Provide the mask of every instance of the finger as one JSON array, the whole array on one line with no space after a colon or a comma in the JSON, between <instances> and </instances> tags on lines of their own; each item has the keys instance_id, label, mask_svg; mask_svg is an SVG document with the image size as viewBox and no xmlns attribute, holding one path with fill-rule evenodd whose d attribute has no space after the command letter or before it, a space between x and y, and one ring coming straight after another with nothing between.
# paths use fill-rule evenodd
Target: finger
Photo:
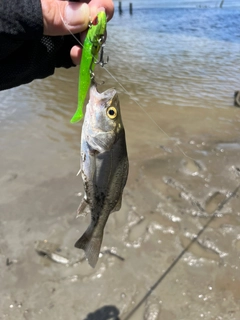
<instances>
[{"instance_id":1,"label":"finger","mask_svg":"<svg viewBox=\"0 0 240 320\"><path fill-rule=\"evenodd\" d=\"M92 21L100 10L101 11L105 10L107 17L108 22L113 17L114 11L114 6L113 1L105 0L92 0L86 2L89 3L90 10L90 14Z\"/></svg>"},{"instance_id":2,"label":"finger","mask_svg":"<svg viewBox=\"0 0 240 320\"><path fill-rule=\"evenodd\" d=\"M70 54L72 61L75 65L79 65L80 63L82 53L82 49L78 46L73 46L70 52Z\"/></svg>"},{"instance_id":3,"label":"finger","mask_svg":"<svg viewBox=\"0 0 240 320\"><path fill-rule=\"evenodd\" d=\"M73 33L78 33L84 30L88 27L90 16L90 11L89 6L85 3L81 3L65 1L53 0L41 0L43 16L44 26L44 34L47 35L54 36L61 35L65 35L69 34L69 29Z\"/></svg>"}]
</instances>

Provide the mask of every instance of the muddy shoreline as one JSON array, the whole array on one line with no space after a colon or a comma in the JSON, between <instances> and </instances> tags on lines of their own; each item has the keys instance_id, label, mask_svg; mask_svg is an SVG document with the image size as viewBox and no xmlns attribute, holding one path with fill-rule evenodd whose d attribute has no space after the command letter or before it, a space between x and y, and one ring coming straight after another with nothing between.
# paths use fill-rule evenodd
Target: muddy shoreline
<instances>
[{"instance_id":1,"label":"muddy shoreline","mask_svg":"<svg viewBox=\"0 0 240 320\"><path fill-rule=\"evenodd\" d=\"M129 319L165 320L182 319L239 319L240 285L239 267L240 237L239 185L240 181L239 152L240 144L239 134L240 112L232 107L221 109L182 109L178 107L164 108L157 115L153 106L158 103L153 98L147 110L154 119L173 139L169 139L134 106L132 101L122 95L121 99L122 113L126 131L130 165L129 179L125 189L121 211L111 215L106 227L101 256L95 269L91 268L84 259L83 252L73 247L76 240L85 231L90 217L75 219L75 215L83 190L80 178L76 176L79 166L79 147L81 124L73 127L68 123L72 110L59 111L59 119L66 119L56 125L50 117L37 117L28 122L22 119L11 123L11 130L0 128L5 135L1 142L0 185L1 189L0 204L1 219L0 224L0 260L1 268L0 307L2 319L82 319L86 320ZM66 264L55 262L46 255L39 255L35 249L36 242L45 240L57 245L59 254L70 261ZM54 125L58 127L57 135ZM51 114L51 107L47 112Z\"/></svg>"}]
</instances>

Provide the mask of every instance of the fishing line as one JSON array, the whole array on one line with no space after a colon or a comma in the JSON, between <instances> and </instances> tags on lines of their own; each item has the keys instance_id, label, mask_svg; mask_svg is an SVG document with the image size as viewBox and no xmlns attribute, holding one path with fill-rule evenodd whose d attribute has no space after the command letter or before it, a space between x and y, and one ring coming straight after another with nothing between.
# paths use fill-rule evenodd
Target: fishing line
<instances>
[{"instance_id":1,"label":"fishing line","mask_svg":"<svg viewBox=\"0 0 240 320\"><path fill-rule=\"evenodd\" d=\"M167 269L151 287L149 291L145 294L135 307L123 320L129 320L132 316L146 300L152 293L161 283L173 268L177 265L180 260L184 255L190 248L199 238L209 226L216 216L217 212L221 211L224 206L234 197L235 197L240 189L240 184L235 189L230 195L230 196L225 199L219 204L217 208L209 219L202 228L197 234L189 243L186 248L181 251L180 253ZM155 125L169 140L174 139L168 135L157 123L150 115L140 103L134 99L134 98L131 94L106 67L103 66L104 69L111 77L123 90L136 104L142 111ZM66 28L69 32L80 45L83 49L83 45L79 39L73 34L69 28L67 22L63 19L60 8L58 3L60 17ZM187 158L193 160L197 160L187 155L177 144L176 146L180 152Z\"/></svg>"},{"instance_id":2,"label":"fishing line","mask_svg":"<svg viewBox=\"0 0 240 320\"><path fill-rule=\"evenodd\" d=\"M64 19L61 12L58 0L56 0L56 1L58 7L59 15L66 28L68 31L73 37L80 45L83 49L83 45L80 40L81 39L79 39L74 35L70 29L69 30L68 24Z\"/></svg>"},{"instance_id":3,"label":"fishing line","mask_svg":"<svg viewBox=\"0 0 240 320\"><path fill-rule=\"evenodd\" d=\"M124 91L130 98L132 100L139 106L142 111L156 126L169 140L170 140L174 139L166 133L157 123L145 109L138 101L136 101L129 91L115 78L107 68L103 66L103 67L108 74L115 80ZM177 145L175 145L179 150L185 157L190 159L193 160L197 160L189 156Z\"/></svg>"},{"instance_id":4,"label":"fishing line","mask_svg":"<svg viewBox=\"0 0 240 320\"><path fill-rule=\"evenodd\" d=\"M162 282L179 262L183 256L187 253L194 243L197 242L200 237L210 225L216 217L217 215L232 198L237 197L237 193L238 193L240 189L240 185L238 185L230 194L229 196L225 198L222 202L220 202L218 206L207 221L199 231L193 238L189 243L180 253L163 273L156 282L152 285L148 291L137 304L128 314L123 320L129 320L133 315L141 306L147 299L152 293Z\"/></svg>"},{"instance_id":5,"label":"fishing line","mask_svg":"<svg viewBox=\"0 0 240 320\"><path fill-rule=\"evenodd\" d=\"M103 68L112 78L123 90L130 98L132 100L136 103L136 104L142 111L150 120L151 122L155 124L155 125L170 141L173 140L173 137L169 136L166 131L163 130L151 116L139 102L134 99L134 98L128 90L119 82L117 78L113 76L113 75L106 67L102 66ZM66 28L69 32L80 45L83 49L83 45L81 42L71 31L68 26L68 24L64 19L61 13L59 5L58 0L55 1L58 3L59 13L60 17ZM194 161L197 160L187 155L179 146L180 145L175 145L175 146L184 156L185 157ZM96 60L97 63L97 59L93 58Z\"/></svg>"}]
</instances>

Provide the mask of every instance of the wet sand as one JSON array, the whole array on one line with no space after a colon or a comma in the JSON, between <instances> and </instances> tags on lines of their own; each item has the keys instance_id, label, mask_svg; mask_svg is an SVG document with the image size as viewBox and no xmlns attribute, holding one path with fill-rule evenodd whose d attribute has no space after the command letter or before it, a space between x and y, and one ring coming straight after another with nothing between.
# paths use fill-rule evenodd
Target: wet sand
<instances>
[{"instance_id":1,"label":"wet sand","mask_svg":"<svg viewBox=\"0 0 240 320\"><path fill-rule=\"evenodd\" d=\"M152 97L148 104L148 112L172 139L167 138L125 94L120 96L122 113L126 131L130 166L129 178L125 189L121 211L111 214L106 227L101 256L94 270L85 261L83 252L73 247L75 242L88 226L90 217L76 219L75 215L83 190L81 178L75 176L79 168L79 147L81 123L74 126L69 123L74 107L67 105L76 89L76 84L70 84L66 97L64 73L58 71L56 75L43 83L47 88L49 83L56 86L58 94L51 97L51 90L36 91L40 81L10 93L17 98L19 92L33 90L35 94L26 101L30 106L27 112L28 119L19 111L1 123L0 208L1 215L0 226L0 301L1 319L44 319L55 320L66 319L79 320L142 319L147 320L240 319L240 277L239 273L240 257L240 168L239 163L240 141L240 110L231 106L224 108L198 108L161 107L160 112L156 112L157 98ZM44 240L54 244L56 256L65 257L64 263L54 262L49 254L41 255L36 251L36 242ZM39 99L43 106L33 104Z\"/></svg>"}]
</instances>

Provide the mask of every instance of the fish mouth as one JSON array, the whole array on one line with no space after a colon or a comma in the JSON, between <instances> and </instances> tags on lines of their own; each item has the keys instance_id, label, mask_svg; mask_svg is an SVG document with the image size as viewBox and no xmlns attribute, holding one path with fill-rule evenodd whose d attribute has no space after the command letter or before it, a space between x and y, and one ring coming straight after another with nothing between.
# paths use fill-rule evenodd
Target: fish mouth
<instances>
[{"instance_id":1,"label":"fish mouth","mask_svg":"<svg viewBox=\"0 0 240 320\"><path fill-rule=\"evenodd\" d=\"M107 89L107 90L100 93L97 89L97 85L95 83L91 86L90 91L89 100L90 104L94 105L98 105L104 107L104 106L106 107L114 101L117 99L118 95L116 90L113 88Z\"/></svg>"},{"instance_id":2,"label":"fish mouth","mask_svg":"<svg viewBox=\"0 0 240 320\"><path fill-rule=\"evenodd\" d=\"M91 96L98 97L99 97L99 101L101 99L106 99L113 98L117 93L116 89L114 88L107 89L107 90L100 93L97 89L97 85L98 84L94 83L91 85L90 92L90 98Z\"/></svg>"}]
</instances>

